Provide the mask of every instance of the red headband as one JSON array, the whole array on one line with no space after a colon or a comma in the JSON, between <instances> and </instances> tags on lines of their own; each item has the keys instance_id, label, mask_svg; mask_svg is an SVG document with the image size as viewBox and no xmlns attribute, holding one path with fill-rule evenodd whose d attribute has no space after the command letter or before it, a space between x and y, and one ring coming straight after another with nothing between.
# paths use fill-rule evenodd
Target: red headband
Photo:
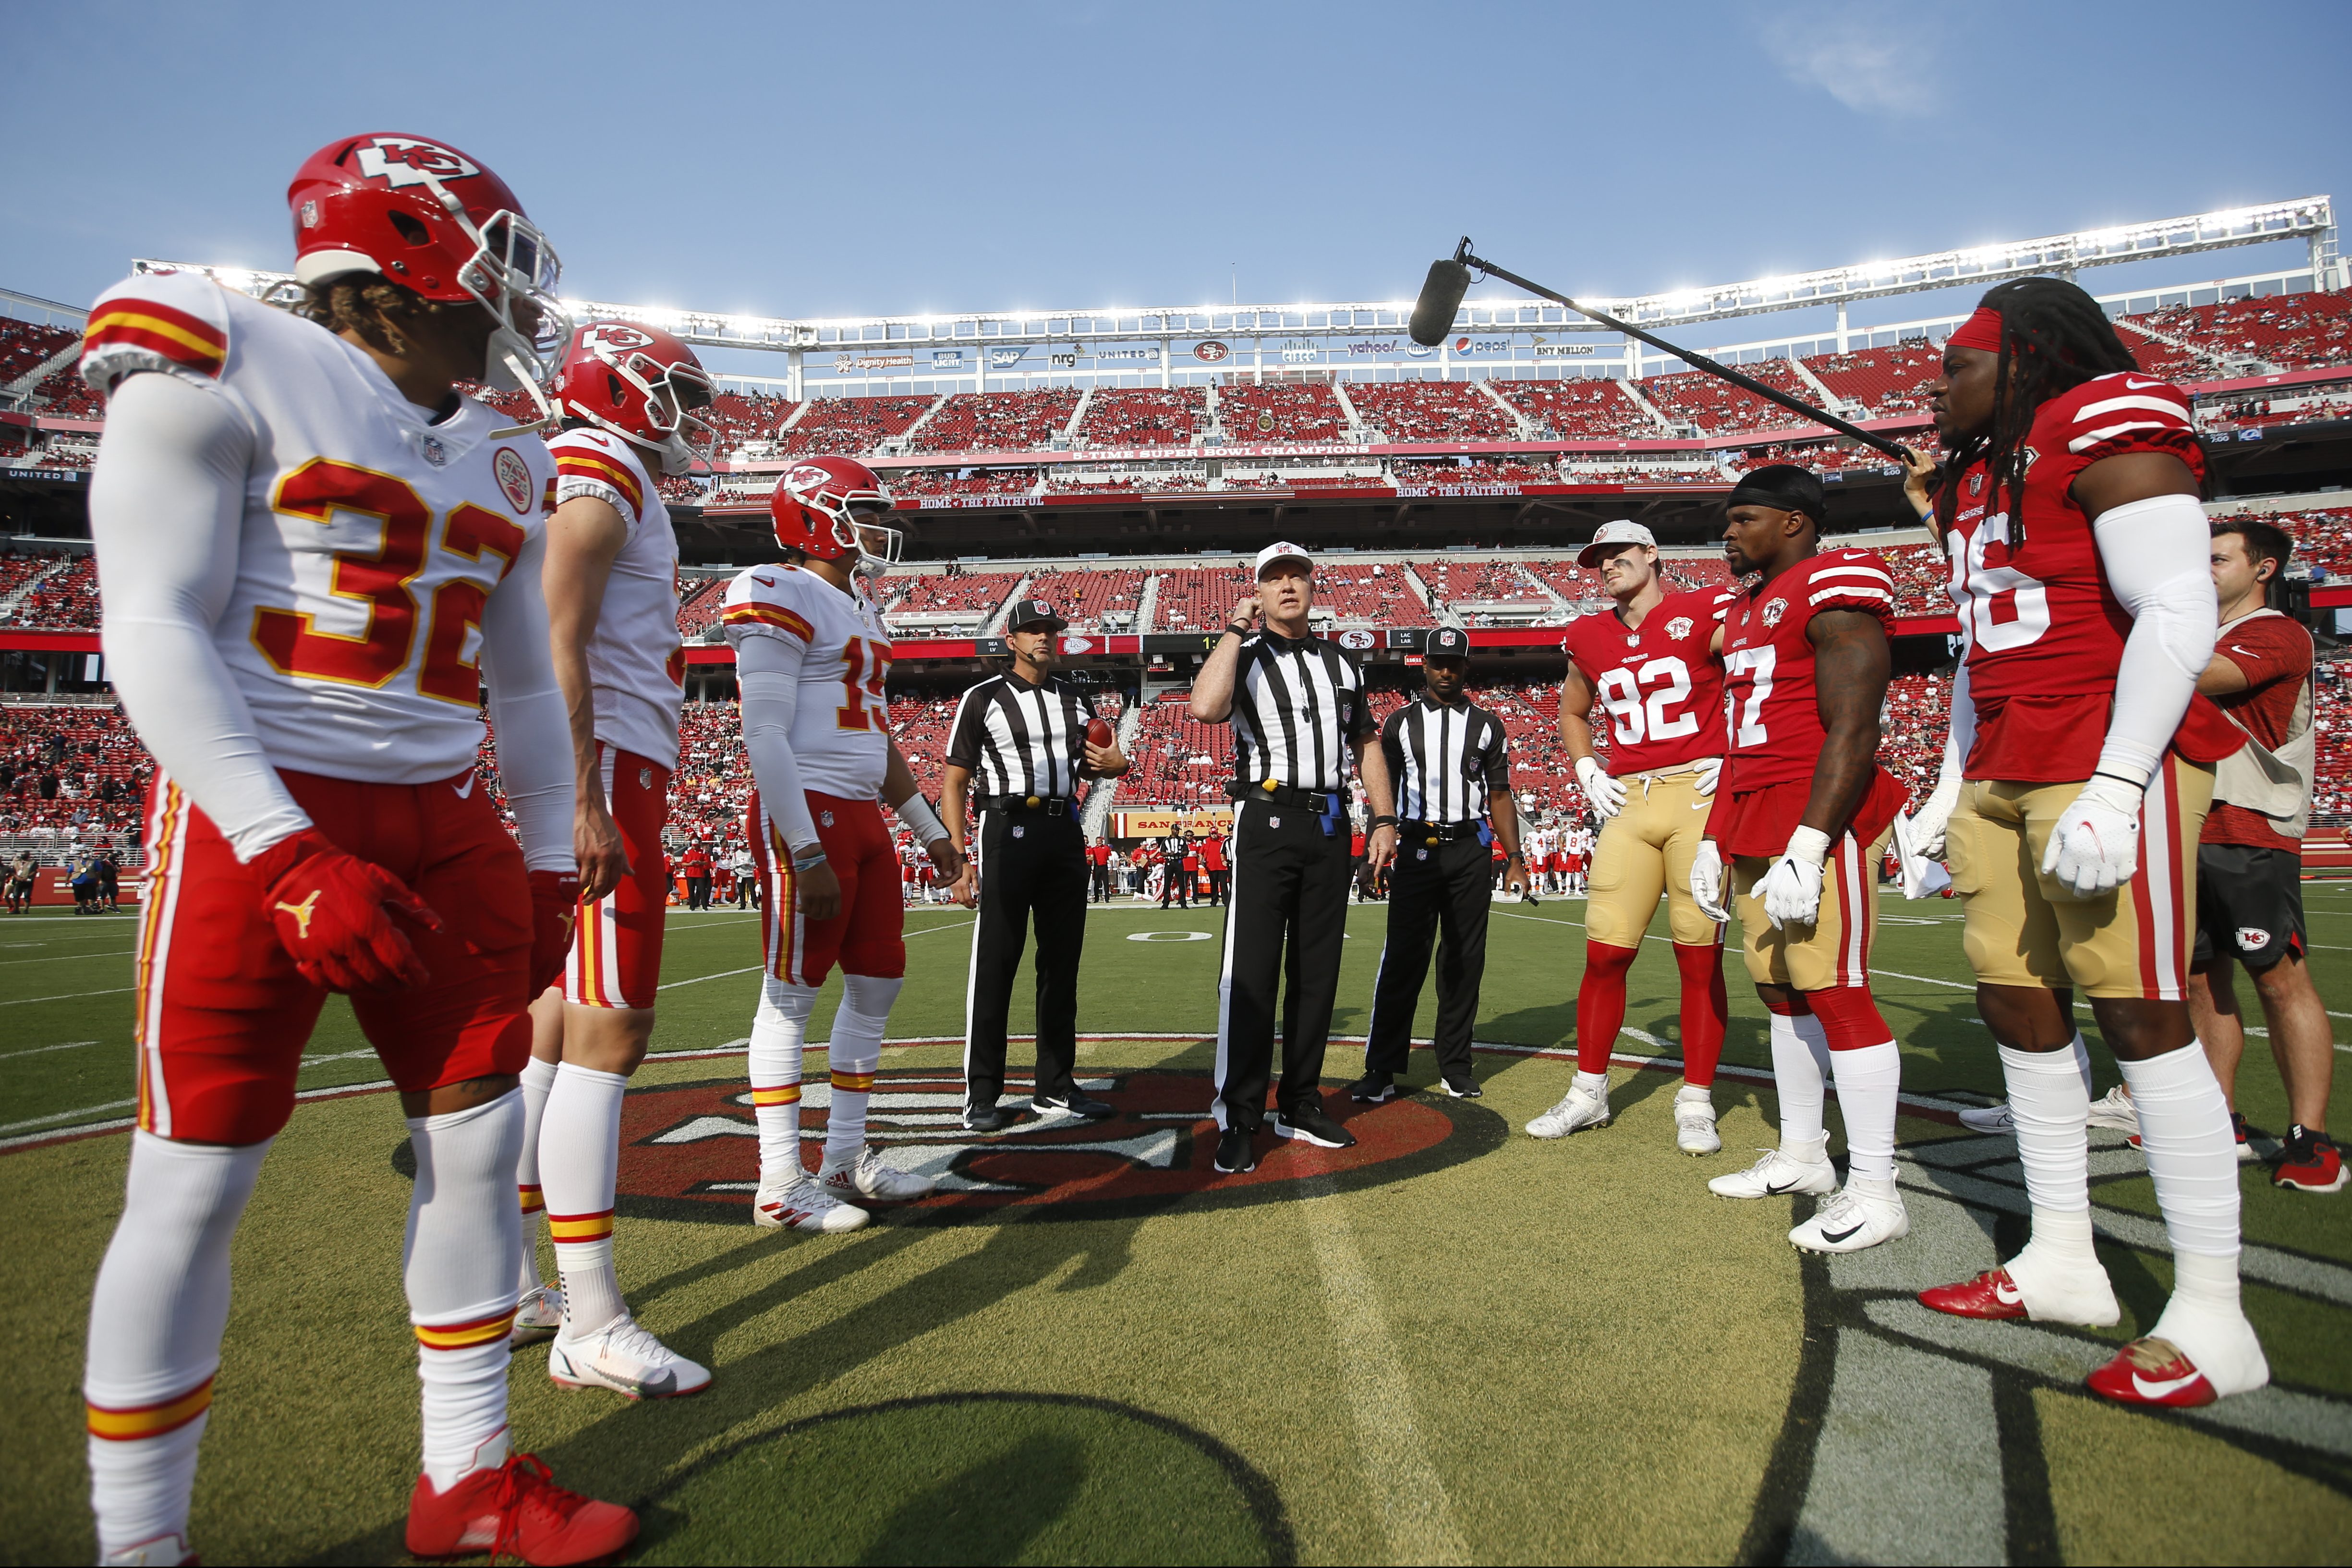
<instances>
[{"instance_id":1,"label":"red headband","mask_svg":"<svg viewBox=\"0 0 2352 1568\"><path fill-rule=\"evenodd\" d=\"M1992 309L1981 306L1947 339L1947 346L2000 353L2004 333L2004 323L2000 312Z\"/></svg>"}]
</instances>

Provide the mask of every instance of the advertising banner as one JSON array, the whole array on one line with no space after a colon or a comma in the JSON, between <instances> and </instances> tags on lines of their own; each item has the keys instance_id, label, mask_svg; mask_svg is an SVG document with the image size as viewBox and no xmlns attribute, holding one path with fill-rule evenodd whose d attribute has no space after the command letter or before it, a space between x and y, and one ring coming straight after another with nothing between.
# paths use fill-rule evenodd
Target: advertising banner
<instances>
[{"instance_id":1,"label":"advertising banner","mask_svg":"<svg viewBox=\"0 0 2352 1568\"><path fill-rule=\"evenodd\" d=\"M1233 814L1230 803L1219 803L1188 810L1182 807L1154 810L1113 811L1112 837L1124 839L1161 837L1172 831L1205 832L1213 828L1223 833L1231 831Z\"/></svg>"}]
</instances>

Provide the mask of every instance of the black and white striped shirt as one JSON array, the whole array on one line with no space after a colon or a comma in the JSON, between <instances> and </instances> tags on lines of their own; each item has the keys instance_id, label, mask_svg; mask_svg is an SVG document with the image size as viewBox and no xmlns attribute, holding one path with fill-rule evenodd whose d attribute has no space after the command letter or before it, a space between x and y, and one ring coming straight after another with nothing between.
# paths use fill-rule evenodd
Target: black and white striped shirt
<instances>
[{"instance_id":1,"label":"black and white striped shirt","mask_svg":"<svg viewBox=\"0 0 2352 1568\"><path fill-rule=\"evenodd\" d=\"M970 771L981 796L1071 797L1076 793L1088 715L1073 688L1052 679L1042 688L1008 672L982 681L964 693L952 726L945 762Z\"/></svg>"},{"instance_id":2,"label":"black and white striped shirt","mask_svg":"<svg viewBox=\"0 0 2352 1568\"><path fill-rule=\"evenodd\" d=\"M1438 704L1425 693L1391 715L1382 729L1381 741L1397 793L1397 816L1403 821L1448 824L1474 821L1487 815L1489 791L1508 787L1507 744L1503 725L1496 715L1465 700L1452 706Z\"/></svg>"},{"instance_id":3,"label":"black and white striped shirt","mask_svg":"<svg viewBox=\"0 0 2352 1568\"><path fill-rule=\"evenodd\" d=\"M1266 780L1302 790L1337 792L1346 787L1349 741L1370 739L1375 728L1365 695L1361 672L1351 655L1330 641L1310 636L1295 639L1263 630L1241 644L1231 718L1235 738L1235 786L1241 793L1259 789Z\"/></svg>"}]
</instances>

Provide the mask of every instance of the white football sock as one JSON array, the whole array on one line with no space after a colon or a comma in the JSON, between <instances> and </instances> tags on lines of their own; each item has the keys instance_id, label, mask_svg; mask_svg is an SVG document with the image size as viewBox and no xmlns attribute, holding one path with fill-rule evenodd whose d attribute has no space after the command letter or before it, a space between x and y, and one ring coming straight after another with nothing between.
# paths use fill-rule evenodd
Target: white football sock
<instances>
[{"instance_id":1,"label":"white football sock","mask_svg":"<svg viewBox=\"0 0 2352 1568\"><path fill-rule=\"evenodd\" d=\"M2095 1267L2087 1186L2087 1052L2078 1033L2069 1052L2033 1052L1999 1047L2024 1179L2032 1209L2032 1247L2038 1262Z\"/></svg>"},{"instance_id":2,"label":"white football sock","mask_svg":"<svg viewBox=\"0 0 2352 1568\"><path fill-rule=\"evenodd\" d=\"M1899 1047L1891 1038L1873 1046L1829 1052L1839 1097L1849 1158L1849 1177L1891 1188L1895 1176L1895 1124L1901 1069Z\"/></svg>"},{"instance_id":3,"label":"white football sock","mask_svg":"<svg viewBox=\"0 0 2352 1568\"><path fill-rule=\"evenodd\" d=\"M1778 1102L1780 1152L1790 1159L1814 1163L1824 1158L1826 1139L1823 1121L1826 1082L1830 1066L1826 1037L1819 1019L1810 1016L1800 1016L1769 1013L1769 1037Z\"/></svg>"},{"instance_id":4,"label":"white football sock","mask_svg":"<svg viewBox=\"0 0 2352 1568\"><path fill-rule=\"evenodd\" d=\"M517 1174L520 1215L520 1245L519 1250L519 1289L526 1292L541 1285L536 1243L545 1205L540 1170L539 1144L547 1100L556 1078L558 1063L532 1058L519 1077L524 1109L523 1136Z\"/></svg>"},{"instance_id":5,"label":"white football sock","mask_svg":"<svg viewBox=\"0 0 2352 1568\"><path fill-rule=\"evenodd\" d=\"M832 1080L824 1161L826 1169L855 1163L865 1148L868 1103L889 1012L903 984L902 978L844 974L844 995L835 1019L827 1051Z\"/></svg>"},{"instance_id":6,"label":"white football sock","mask_svg":"<svg viewBox=\"0 0 2352 1568\"><path fill-rule=\"evenodd\" d=\"M628 1078L566 1061L560 1066L541 1136L541 1161L548 1198L548 1222L564 1295L562 1334L572 1339L604 1328L625 1312L613 1261L613 1238L621 1112Z\"/></svg>"},{"instance_id":7,"label":"white football sock","mask_svg":"<svg viewBox=\"0 0 2352 1568\"><path fill-rule=\"evenodd\" d=\"M761 996L751 1029L748 1065L754 1112L759 1132L759 1152L761 1183L780 1182L805 1173L801 1155L801 1106L805 1031L817 994L815 989L789 984L763 974Z\"/></svg>"},{"instance_id":8,"label":"white football sock","mask_svg":"<svg viewBox=\"0 0 2352 1568\"><path fill-rule=\"evenodd\" d=\"M88 1438L100 1556L167 1534L185 1534L199 1442L205 1429L230 1300L229 1246L270 1143L227 1147L173 1142L142 1131L133 1135L123 1212L103 1260L93 1294L83 1389L90 1425L121 1436Z\"/></svg>"},{"instance_id":9,"label":"white football sock","mask_svg":"<svg viewBox=\"0 0 2352 1568\"><path fill-rule=\"evenodd\" d=\"M504 1463L509 1341L516 1303L515 1268L520 1216L509 1191L520 1159L523 1111L520 1089L483 1106L407 1121L417 1166L404 1250L404 1281L419 1348L419 1373L423 1386L423 1468L437 1489L446 1490L473 1469Z\"/></svg>"},{"instance_id":10,"label":"white football sock","mask_svg":"<svg viewBox=\"0 0 2352 1568\"><path fill-rule=\"evenodd\" d=\"M2121 1061L2123 1076L2137 1110L2142 1145L2174 1252L2235 1259L2240 1250L2240 1191L2233 1129L2225 1100L2200 1043L2192 1040L2187 1047L2141 1061Z\"/></svg>"},{"instance_id":11,"label":"white football sock","mask_svg":"<svg viewBox=\"0 0 2352 1568\"><path fill-rule=\"evenodd\" d=\"M1605 1096L1609 1080L1606 1073L1587 1073L1578 1068L1573 1077L1572 1087L1583 1089Z\"/></svg>"},{"instance_id":12,"label":"white football sock","mask_svg":"<svg viewBox=\"0 0 2352 1568\"><path fill-rule=\"evenodd\" d=\"M2070 1049L2081 1079L2086 1098L2091 1097L2094 1091L2092 1065L2084 1037L2078 1028L2070 1043Z\"/></svg>"}]
</instances>

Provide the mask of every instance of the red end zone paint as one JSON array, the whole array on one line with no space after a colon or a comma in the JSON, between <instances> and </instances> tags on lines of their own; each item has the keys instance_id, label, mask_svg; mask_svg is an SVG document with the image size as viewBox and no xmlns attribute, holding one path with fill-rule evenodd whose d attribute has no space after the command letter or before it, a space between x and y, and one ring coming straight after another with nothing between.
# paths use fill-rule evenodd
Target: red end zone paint
<instances>
[{"instance_id":1,"label":"red end zone paint","mask_svg":"<svg viewBox=\"0 0 2352 1568\"><path fill-rule=\"evenodd\" d=\"M879 1073L869 1106L869 1139L890 1164L934 1177L940 1191L923 1203L879 1210L898 1219L944 1219L980 1211L1026 1210L1051 1216L1096 1218L1200 1197L1223 1204L1286 1195L1303 1177L1328 1177L1343 1187L1377 1184L1465 1159L1499 1145L1508 1131L1498 1116L1453 1102L1409 1097L1377 1107L1355 1106L1328 1089L1325 1106L1360 1140L1353 1149L1328 1150L1275 1137L1269 1125L1259 1132L1260 1164L1251 1173L1221 1176L1211 1166L1218 1131L1205 1110L1212 1098L1210 1079L1196 1071L1129 1071L1082 1076L1086 1091L1118 1107L1118 1115L1102 1121L1036 1118L1026 1110L1027 1083L1008 1084L1005 1104L1021 1106L1024 1119L1007 1132L983 1137L962 1129L963 1082L951 1071L909 1069ZM744 1081L729 1079L633 1090L624 1102L619 1199L623 1210L667 1219L745 1219L757 1177L756 1126ZM826 1085L815 1079L802 1105L803 1162L813 1171L819 1161L827 1114Z\"/></svg>"}]
</instances>

